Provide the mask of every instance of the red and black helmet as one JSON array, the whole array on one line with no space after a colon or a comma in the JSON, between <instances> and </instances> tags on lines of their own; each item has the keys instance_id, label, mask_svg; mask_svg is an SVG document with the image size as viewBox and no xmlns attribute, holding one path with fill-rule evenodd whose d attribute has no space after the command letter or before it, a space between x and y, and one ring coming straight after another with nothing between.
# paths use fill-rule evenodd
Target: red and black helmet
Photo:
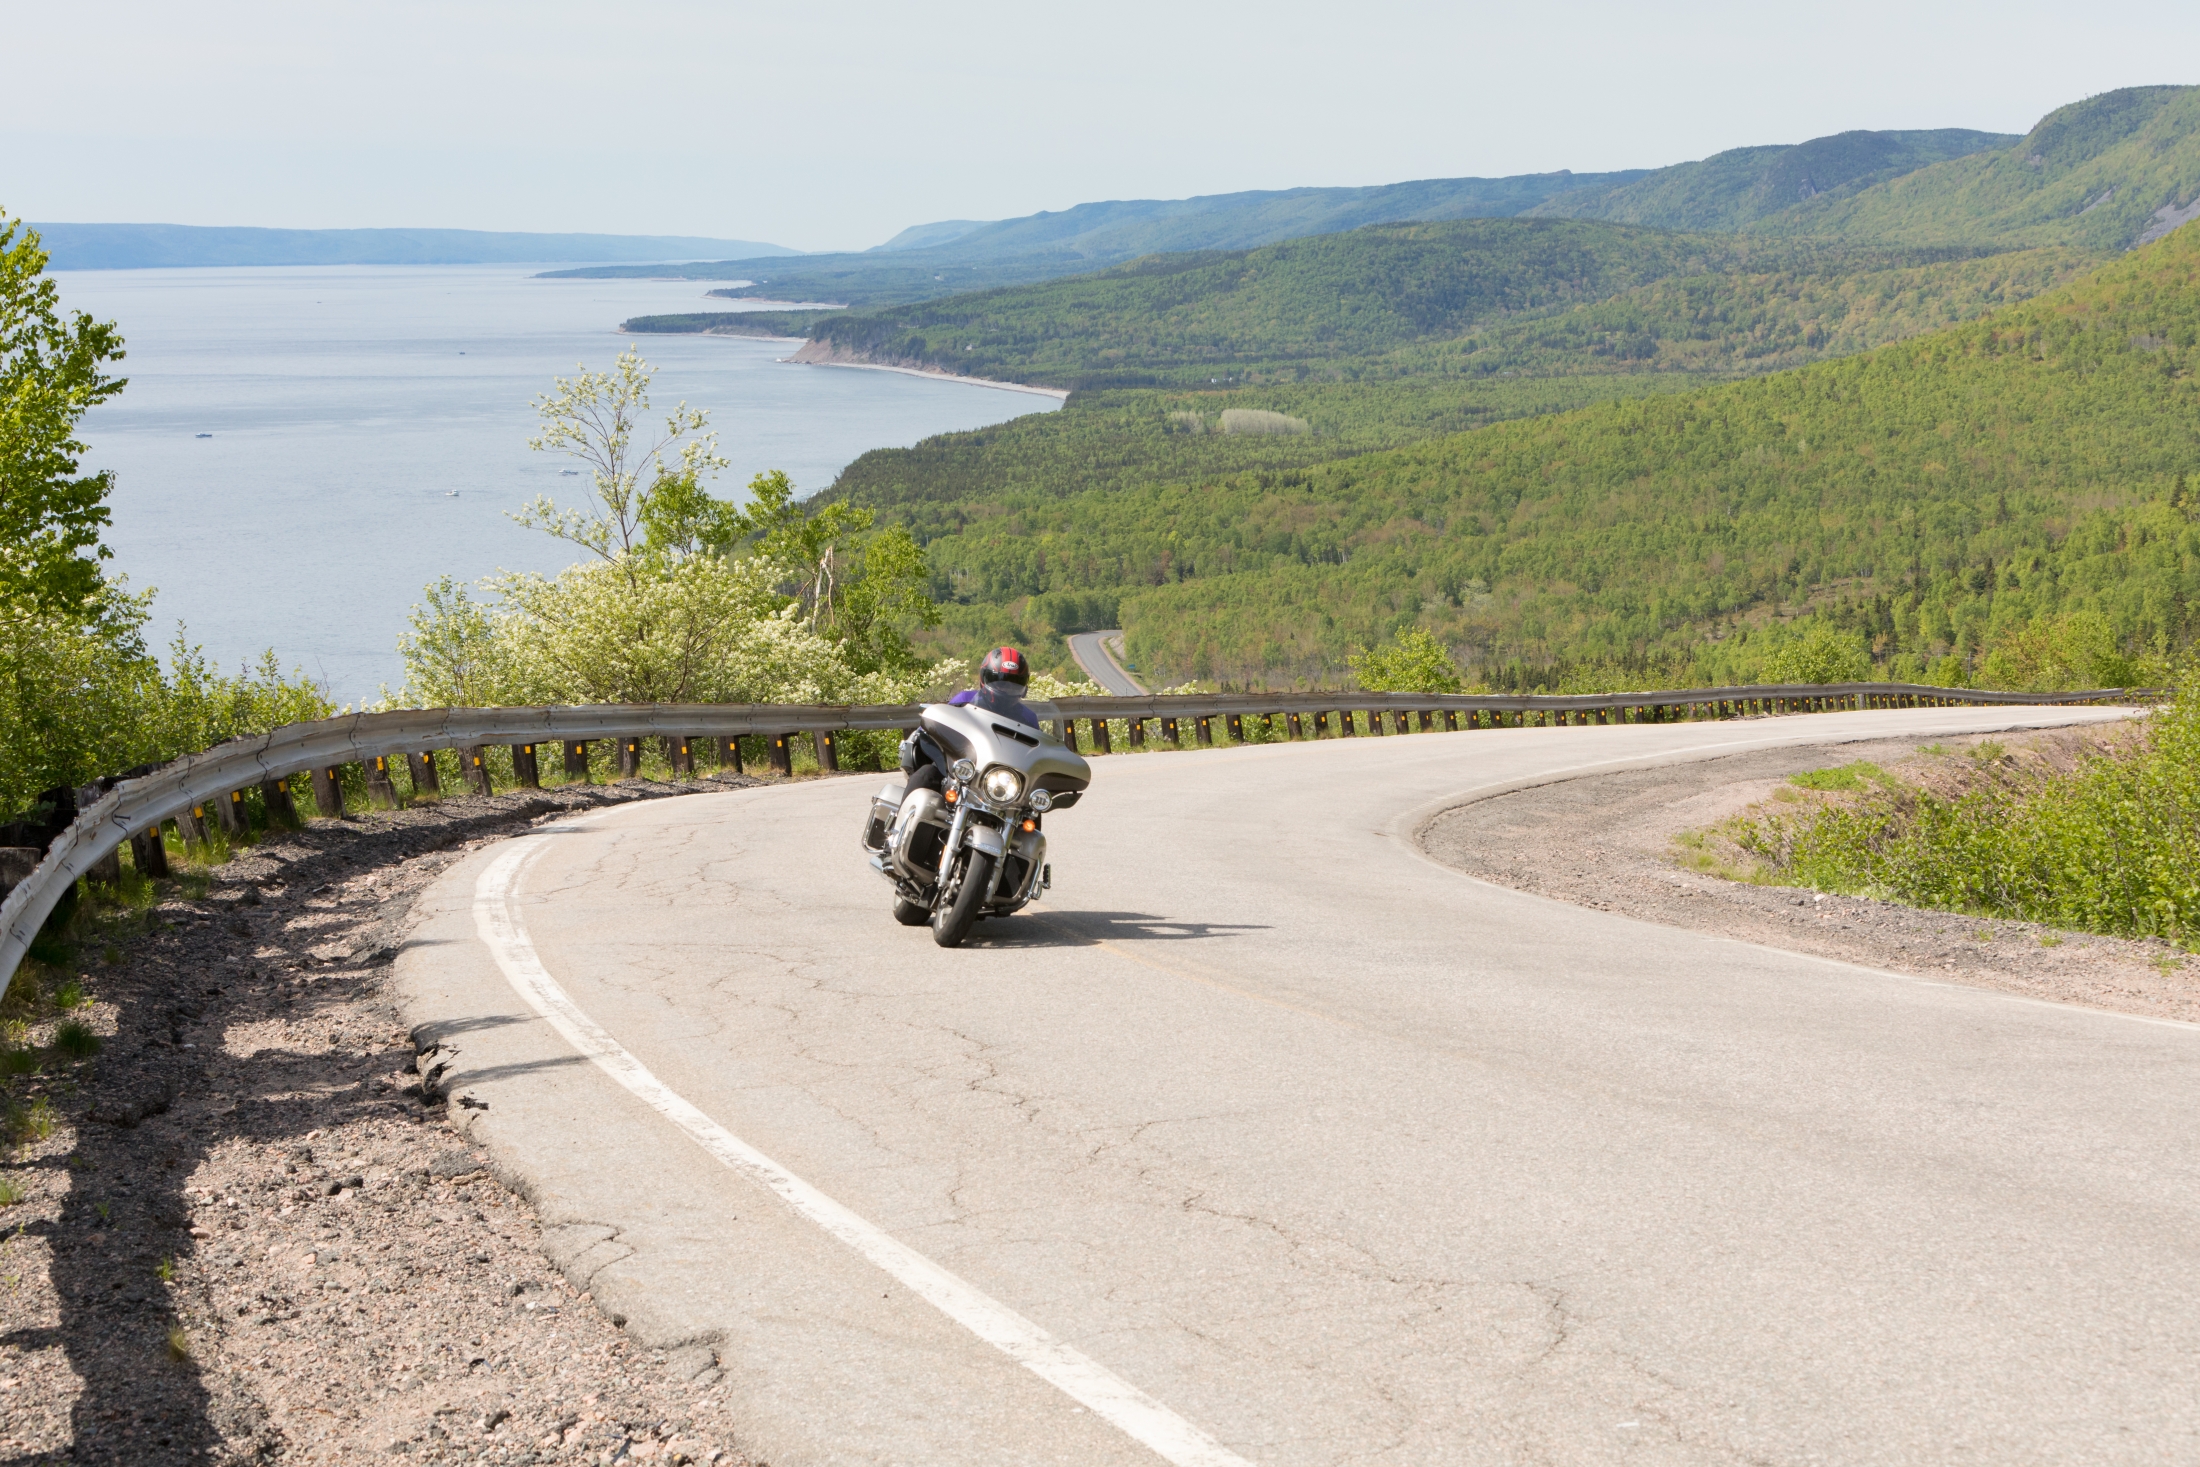
<instances>
[{"instance_id":1,"label":"red and black helmet","mask_svg":"<svg viewBox=\"0 0 2200 1467\"><path fill-rule=\"evenodd\" d=\"M980 683L1006 682L1028 687L1030 675L1028 660L1016 648L1003 646L995 649L986 655L979 669Z\"/></svg>"}]
</instances>

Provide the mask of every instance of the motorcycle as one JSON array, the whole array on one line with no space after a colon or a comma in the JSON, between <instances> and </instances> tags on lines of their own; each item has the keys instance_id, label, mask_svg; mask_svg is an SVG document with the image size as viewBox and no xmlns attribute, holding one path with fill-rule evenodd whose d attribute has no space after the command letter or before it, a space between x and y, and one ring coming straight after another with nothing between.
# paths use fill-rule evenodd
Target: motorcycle
<instances>
[{"instance_id":1,"label":"motorcycle","mask_svg":"<svg viewBox=\"0 0 2200 1467\"><path fill-rule=\"evenodd\" d=\"M975 703L924 705L920 715L921 730L946 757L941 789L889 784L873 798L861 839L872 866L894 885L893 917L905 926L930 925L938 945L959 946L978 919L1011 916L1052 885L1042 818L1076 804L1091 781L1090 763L1044 730Z\"/></svg>"}]
</instances>

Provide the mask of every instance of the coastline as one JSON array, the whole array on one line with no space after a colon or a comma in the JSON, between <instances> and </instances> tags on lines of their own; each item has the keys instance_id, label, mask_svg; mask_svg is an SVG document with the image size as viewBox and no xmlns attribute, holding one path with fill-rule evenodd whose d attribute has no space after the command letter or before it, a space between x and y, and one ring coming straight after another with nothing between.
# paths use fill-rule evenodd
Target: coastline
<instances>
[{"instance_id":1,"label":"coastline","mask_svg":"<svg viewBox=\"0 0 2200 1467\"><path fill-rule=\"evenodd\" d=\"M880 371L908 375L945 382L1051 397L1065 402L1071 394L1070 390L985 379L925 369L870 363L835 361L800 362L798 357L777 359L783 363Z\"/></svg>"}]
</instances>

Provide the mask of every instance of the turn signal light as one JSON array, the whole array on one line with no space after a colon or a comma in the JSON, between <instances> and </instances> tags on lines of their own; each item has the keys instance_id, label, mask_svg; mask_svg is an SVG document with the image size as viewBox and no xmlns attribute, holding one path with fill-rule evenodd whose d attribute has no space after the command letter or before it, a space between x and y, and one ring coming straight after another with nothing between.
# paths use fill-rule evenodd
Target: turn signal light
<instances>
[{"instance_id":1,"label":"turn signal light","mask_svg":"<svg viewBox=\"0 0 2200 1467\"><path fill-rule=\"evenodd\" d=\"M943 791L943 798L945 803L952 804L958 800L959 796L958 791L951 786Z\"/></svg>"},{"instance_id":2,"label":"turn signal light","mask_svg":"<svg viewBox=\"0 0 2200 1467\"><path fill-rule=\"evenodd\" d=\"M1026 819L1021 824L1021 829L1025 832L1035 832L1037 828L1036 820Z\"/></svg>"}]
</instances>

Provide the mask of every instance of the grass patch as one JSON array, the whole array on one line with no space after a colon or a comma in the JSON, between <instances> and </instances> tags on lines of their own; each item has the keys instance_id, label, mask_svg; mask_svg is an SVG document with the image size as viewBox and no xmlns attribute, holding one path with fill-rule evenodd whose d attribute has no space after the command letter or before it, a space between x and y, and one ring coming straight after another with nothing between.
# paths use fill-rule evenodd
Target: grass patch
<instances>
[{"instance_id":1,"label":"grass patch","mask_svg":"<svg viewBox=\"0 0 2200 1467\"><path fill-rule=\"evenodd\" d=\"M1868 761L1855 761L1842 766L1798 773L1789 777L1789 784L1804 789L1825 792L1855 791L1877 786L1890 786L1896 782L1881 767Z\"/></svg>"},{"instance_id":2,"label":"grass patch","mask_svg":"<svg viewBox=\"0 0 2200 1467\"><path fill-rule=\"evenodd\" d=\"M55 1006L65 1012L72 1010L89 1001L80 982L75 977L64 980L56 989L54 995Z\"/></svg>"},{"instance_id":3,"label":"grass patch","mask_svg":"<svg viewBox=\"0 0 2200 1467\"><path fill-rule=\"evenodd\" d=\"M79 1020L66 1020L56 1028L53 1047L71 1060L82 1061L96 1056L102 1048L102 1041L89 1025Z\"/></svg>"},{"instance_id":4,"label":"grass patch","mask_svg":"<svg viewBox=\"0 0 2200 1467\"><path fill-rule=\"evenodd\" d=\"M27 1193L13 1176L0 1175L0 1207L12 1206L22 1201Z\"/></svg>"},{"instance_id":5,"label":"grass patch","mask_svg":"<svg viewBox=\"0 0 2200 1467\"><path fill-rule=\"evenodd\" d=\"M1701 831L1686 831L1675 836L1676 862L1685 870L1743 884L1765 884L1765 872L1759 867L1736 860L1712 834Z\"/></svg>"},{"instance_id":6,"label":"grass patch","mask_svg":"<svg viewBox=\"0 0 2200 1467\"><path fill-rule=\"evenodd\" d=\"M165 1343L167 1355L172 1362L179 1364L189 1364L194 1359L190 1340L186 1332L180 1327L168 1332Z\"/></svg>"},{"instance_id":7,"label":"grass patch","mask_svg":"<svg viewBox=\"0 0 2200 1467\"><path fill-rule=\"evenodd\" d=\"M47 1139L53 1132L56 1122L50 1099L40 1095L27 1106L10 1101L0 1117L0 1127L4 1127L7 1140L14 1145Z\"/></svg>"}]
</instances>

